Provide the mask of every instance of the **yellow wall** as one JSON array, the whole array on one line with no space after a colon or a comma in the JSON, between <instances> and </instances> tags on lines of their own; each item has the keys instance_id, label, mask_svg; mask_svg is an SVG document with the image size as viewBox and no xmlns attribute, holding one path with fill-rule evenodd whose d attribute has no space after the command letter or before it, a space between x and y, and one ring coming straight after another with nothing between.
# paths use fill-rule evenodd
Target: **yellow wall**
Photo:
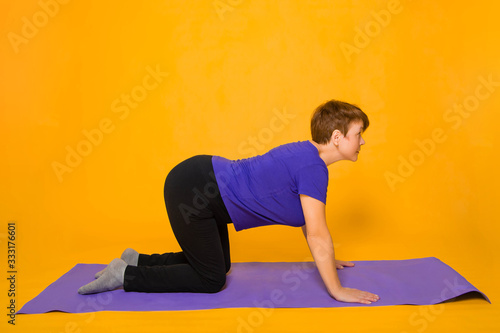
<instances>
[{"instance_id":1,"label":"yellow wall","mask_svg":"<svg viewBox=\"0 0 500 333\"><path fill-rule=\"evenodd\" d=\"M4 1L0 10L0 118L1 155L0 228L5 243L8 220L17 222L17 261L28 292L21 293L20 304L35 296L44 286L78 262L107 262L130 246L144 253L179 250L169 226L162 195L164 177L181 160L196 154L212 154L234 159L260 154L282 143L310 139L309 120L313 108L332 97L360 105L372 121L357 163L343 161L331 166L327 213L338 257L351 260L400 259L435 256L456 268L491 297L498 295L493 277L498 277L498 191L497 157L500 96L500 54L498 16L500 5L492 1L459 2L435 1L269 1L249 0L193 1L61 1ZM308 248L298 228L266 227L236 233L230 226L232 261L290 261L309 260ZM490 269L490 279L475 271L477 265ZM68 150L80 150L81 160L69 156Z\"/></svg>"}]
</instances>

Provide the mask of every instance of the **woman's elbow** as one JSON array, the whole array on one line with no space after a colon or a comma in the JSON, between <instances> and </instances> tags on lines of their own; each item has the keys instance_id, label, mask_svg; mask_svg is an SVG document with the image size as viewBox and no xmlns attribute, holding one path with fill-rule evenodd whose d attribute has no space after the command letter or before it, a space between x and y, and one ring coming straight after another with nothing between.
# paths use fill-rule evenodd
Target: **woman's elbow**
<instances>
[{"instance_id":1,"label":"woman's elbow","mask_svg":"<svg viewBox=\"0 0 500 333\"><path fill-rule=\"evenodd\" d=\"M331 242L332 240L330 235L328 232L316 231L307 231L306 238L308 242L311 241L327 242Z\"/></svg>"}]
</instances>

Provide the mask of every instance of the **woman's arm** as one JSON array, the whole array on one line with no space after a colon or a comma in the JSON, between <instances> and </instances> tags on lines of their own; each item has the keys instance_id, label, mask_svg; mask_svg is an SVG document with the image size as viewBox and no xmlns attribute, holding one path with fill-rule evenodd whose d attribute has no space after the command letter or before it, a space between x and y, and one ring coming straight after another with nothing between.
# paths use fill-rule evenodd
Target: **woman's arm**
<instances>
[{"instance_id":1,"label":"woman's arm","mask_svg":"<svg viewBox=\"0 0 500 333\"><path fill-rule=\"evenodd\" d=\"M321 277L330 295L339 301L348 302L356 302L368 304L379 299L377 295L371 293L349 288L342 287L336 269L333 243L328 228L326 221L325 205L320 201L311 197L301 194L300 198L306 224L302 229L306 237L308 245Z\"/></svg>"},{"instance_id":2,"label":"woman's arm","mask_svg":"<svg viewBox=\"0 0 500 333\"><path fill-rule=\"evenodd\" d=\"M344 267L354 267L355 265L355 264L349 261L344 261L336 259L335 260L336 268L339 269L344 269ZM304 225L301 227L305 238L307 241L307 229L306 225Z\"/></svg>"}]
</instances>

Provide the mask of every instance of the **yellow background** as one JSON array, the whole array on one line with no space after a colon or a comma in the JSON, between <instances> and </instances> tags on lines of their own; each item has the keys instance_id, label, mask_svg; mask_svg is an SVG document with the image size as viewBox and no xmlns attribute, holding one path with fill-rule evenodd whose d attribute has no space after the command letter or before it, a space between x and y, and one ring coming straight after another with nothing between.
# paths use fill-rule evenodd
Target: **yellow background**
<instances>
[{"instance_id":1,"label":"yellow background","mask_svg":"<svg viewBox=\"0 0 500 333\"><path fill-rule=\"evenodd\" d=\"M480 78L500 83L499 4L493 1L320 1L209 0L197 1L71 1L54 7L54 0L30 1L9 1L0 4L0 78L1 210L2 272L6 272L7 222L17 221L17 309L77 263L107 263L128 246L147 253L179 250L168 223L162 196L163 182L169 170L184 159L197 154L219 155L233 159L249 157L288 142L310 139L309 120L314 107L331 98L358 104L368 115L372 124L364 136L366 142L356 163L343 161L330 166L327 218L339 259L351 260L380 260L437 257L456 270L492 299L492 305L478 298L445 304L442 308L408 306L332 309L277 309L252 332L356 331L387 332L498 331L499 270L498 257L498 133L500 86L484 86ZM247 320L257 309L225 309L205 311L134 313L100 312L90 315L56 313L17 316L15 328L7 324L7 280L1 278L1 327L22 331L54 332L77 331L135 332L139 330L237 332L240 319ZM309 250L299 228L273 226L237 232L230 226L232 261L310 261ZM53 163L66 164L68 149L88 149L79 164L58 176ZM104 121L112 128L89 147L84 130L95 134ZM121 98L134 92L137 103L125 110ZM471 103L466 114L452 113L455 104ZM166 73L156 81L146 78L151 69ZM403 160L413 160L413 171L403 170ZM432 138L435 129L445 132L439 141ZM391 186L387 175L402 177ZM427 142L427 154L415 141ZM150 88L156 82L155 89L143 90L145 77ZM289 115L278 123L277 113Z\"/></svg>"}]
</instances>

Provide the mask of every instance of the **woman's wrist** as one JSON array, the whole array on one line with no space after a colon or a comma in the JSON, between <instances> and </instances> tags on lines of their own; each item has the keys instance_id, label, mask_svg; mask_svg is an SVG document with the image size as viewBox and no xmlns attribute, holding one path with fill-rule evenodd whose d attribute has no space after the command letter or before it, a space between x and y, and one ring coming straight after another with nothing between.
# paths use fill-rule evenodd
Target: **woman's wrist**
<instances>
[{"instance_id":1,"label":"woman's wrist","mask_svg":"<svg viewBox=\"0 0 500 333\"><path fill-rule=\"evenodd\" d=\"M339 284L329 288L329 290L328 290L330 295L334 298L336 298L335 296L340 292L343 287Z\"/></svg>"}]
</instances>

